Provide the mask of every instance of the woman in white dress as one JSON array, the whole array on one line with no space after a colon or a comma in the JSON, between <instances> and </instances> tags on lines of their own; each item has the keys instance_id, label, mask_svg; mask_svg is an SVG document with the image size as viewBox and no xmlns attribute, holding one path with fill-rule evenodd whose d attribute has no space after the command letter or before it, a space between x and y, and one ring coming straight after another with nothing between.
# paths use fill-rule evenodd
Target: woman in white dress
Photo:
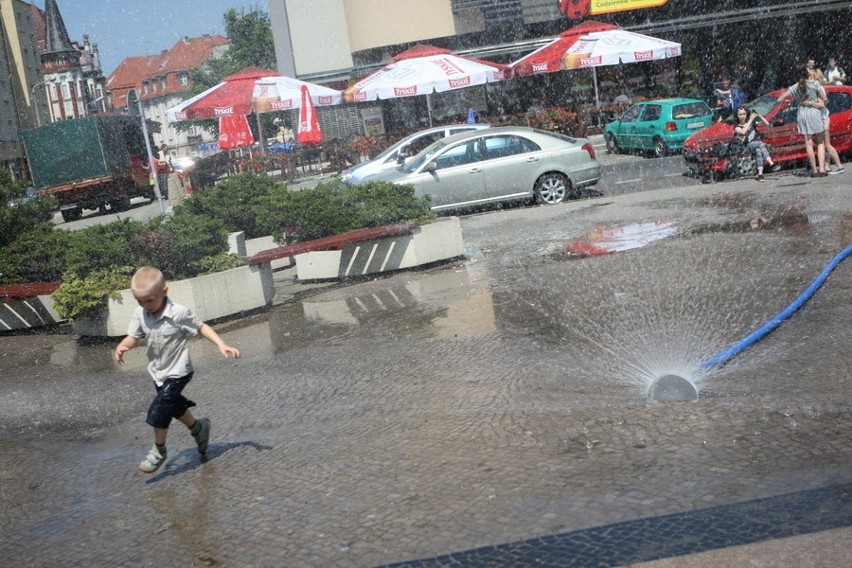
<instances>
[{"instance_id":1,"label":"woman in white dress","mask_svg":"<svg viewBox=\"0 0 852 568\"><path fill-rule=\"evenodd\" d=\"M825 160L825 123L822 111L825 105L825 92L818 80L811 79L808 68L804 65L799 72L799 81L788 89L778 100L782 102L792 97L798 104L798 112L797 117L798 131L803 134L812 177L823 177L827 176Z\"/></svg>"}]
</instances>

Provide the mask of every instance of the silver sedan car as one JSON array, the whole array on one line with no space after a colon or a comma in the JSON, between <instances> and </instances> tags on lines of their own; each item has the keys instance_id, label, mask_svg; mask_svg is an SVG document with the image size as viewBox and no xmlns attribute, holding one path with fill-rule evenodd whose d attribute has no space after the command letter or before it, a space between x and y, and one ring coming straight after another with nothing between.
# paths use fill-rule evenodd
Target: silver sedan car
<instances>
[{"instance_id":1,"label":"silver sedan car","mask_svg":"<svg viewBox=\"0 0 852 568\"><path fill-rule=\"evenodd\" d=\"M489 129L450 136L432 144L396 171L366 177L362 181L388 181L398 184L414 185L416 195L430 195L432 208L437 211L464 208L501 202L524 201L535 199L538 203L555 204L578 195L580 189L594 185L599 181L601 168L591 144L586 140L530 128L509 126Z\"/></svg>"}]
</instances>

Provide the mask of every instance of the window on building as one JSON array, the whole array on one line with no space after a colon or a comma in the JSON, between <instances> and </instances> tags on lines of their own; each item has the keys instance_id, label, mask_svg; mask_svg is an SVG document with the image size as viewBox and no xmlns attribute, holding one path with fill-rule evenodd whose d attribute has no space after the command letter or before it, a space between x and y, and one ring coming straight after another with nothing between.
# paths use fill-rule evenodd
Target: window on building
<instances>
[{"instance_id":1,"label":"window on building","mask_svg":"<svg viewBox=\"0 0 852 568\"><path fill-rule=\"evenodd\" d=\"M161 88L162 90L166 90L167 84L167 79L166 77L162 77L161 80Z\"/></svg>"},{"instance_id":2,"label":"window on building","mask_svg":"<svg viewBox=\"0 0 852 568\"><path fill-rule=\"evenodd\" d=\"M188 85L189 80L188 79L188 75L185 73L180 73L179 78L180 83L183 87L184 86Z\"/></svg>"}]
</instances>

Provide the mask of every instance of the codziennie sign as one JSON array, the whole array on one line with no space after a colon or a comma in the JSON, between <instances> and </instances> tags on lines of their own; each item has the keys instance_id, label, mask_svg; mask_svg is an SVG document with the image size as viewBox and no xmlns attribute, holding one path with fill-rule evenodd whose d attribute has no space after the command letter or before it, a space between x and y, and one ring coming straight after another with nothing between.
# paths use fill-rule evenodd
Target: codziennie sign
<instances>
[{"instance_id":1,"label":"codziennie sign","mask_svg":"<svg viewBox=\"0 0 852 568\"><path fill-rule=\"evenodd\" d=\"M558 8L560 12L568 18L577 20L592 15L596 15L620 11L625 11L648 8L658 7L666 4L669 0L558 0Z\"/></svg>"}]
</instances>

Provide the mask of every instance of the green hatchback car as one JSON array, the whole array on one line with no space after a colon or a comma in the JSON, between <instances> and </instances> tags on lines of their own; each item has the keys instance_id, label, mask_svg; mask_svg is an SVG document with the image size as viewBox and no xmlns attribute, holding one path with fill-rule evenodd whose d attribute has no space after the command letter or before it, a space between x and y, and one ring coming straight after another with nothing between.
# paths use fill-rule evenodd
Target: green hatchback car
<instances>
[{"instance_id":1,"label":"green hatchback car","mask_svg":"<svg viewBox=\"0 0 852 568\"><path fill-rule=\"evenodd\" d=\"M711 125L714 119L714 113L706 103L698 99L678 98L668 98L637 103L626 110L622 116L607 124L604 130L604 136L609 154L629 150L647 151L658 157L663 157L677 150L681 150L686 139L695 132Z\"/></svg>"}]
</instances>

